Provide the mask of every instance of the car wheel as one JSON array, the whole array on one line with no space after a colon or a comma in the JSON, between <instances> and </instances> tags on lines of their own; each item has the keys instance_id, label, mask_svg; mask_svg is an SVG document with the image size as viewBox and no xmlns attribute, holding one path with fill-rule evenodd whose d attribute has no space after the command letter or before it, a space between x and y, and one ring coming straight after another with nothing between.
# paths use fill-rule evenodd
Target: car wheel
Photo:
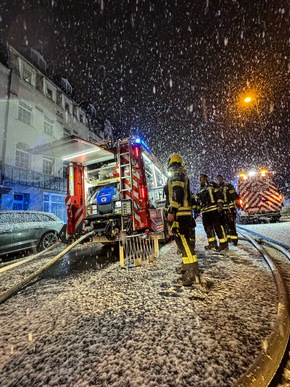
<instances>
[{"instance_id":1,"label":"car wheel","mask_svg":"<svg viewBox=\"0 0 290 387\"><path fill-rule=\"evenodd\" d=\"M52 231L49 232L43 235L39 243L38 247L39 251L40 251L44 250L48 248L52 245L56 243L58 241L58 237L56 233Z\"/></svg>"}]
</instances>

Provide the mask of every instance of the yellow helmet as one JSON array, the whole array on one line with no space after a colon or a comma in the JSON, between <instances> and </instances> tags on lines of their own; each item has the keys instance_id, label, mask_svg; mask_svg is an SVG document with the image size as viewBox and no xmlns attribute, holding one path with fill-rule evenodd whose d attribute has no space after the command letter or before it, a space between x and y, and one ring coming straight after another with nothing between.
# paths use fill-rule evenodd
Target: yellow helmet
<instances>
[{"instance_id":1,"label":"yellow helmet","mask_svg":"<svg viewBox=\"0 0 290 387\"><path fill-rule=\"evenodd\" d=\"M169 169L176 166L184 166L184 163L182 158L180 154L176 153L174 153L169 157L167 165L167 169Z\"/></svg>"}]
</instances>

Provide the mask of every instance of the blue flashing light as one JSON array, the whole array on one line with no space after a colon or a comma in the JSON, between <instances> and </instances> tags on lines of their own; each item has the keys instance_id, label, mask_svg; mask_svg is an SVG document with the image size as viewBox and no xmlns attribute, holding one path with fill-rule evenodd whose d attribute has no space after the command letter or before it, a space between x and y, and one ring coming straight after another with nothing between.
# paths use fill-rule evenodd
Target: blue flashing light
<instances>
[{"instance_id":1,"label":"blue flashing light","mask_svg":"<svg viewBox=\"0 0 290 387\"><path fill-rule=\"evenodd\" d=\"M147 152L151 153L151 151L147 144L143 141L141 137L136 137L134 138L133 136L133 143L138 146L141 145L142 145L144 149L146 149Z\"/></svg>"},{"instance_id":2,"label":"blue flashing light","mask_svg":"<svg viewBox=\"0 0 290 387\"><path fill-rule=\"evenodd\" d=\"M150 154L151 152L151 151L148 146L140 137L137 137L133 139L135 145L142 145Z\"/></svg>"}]
</instances>

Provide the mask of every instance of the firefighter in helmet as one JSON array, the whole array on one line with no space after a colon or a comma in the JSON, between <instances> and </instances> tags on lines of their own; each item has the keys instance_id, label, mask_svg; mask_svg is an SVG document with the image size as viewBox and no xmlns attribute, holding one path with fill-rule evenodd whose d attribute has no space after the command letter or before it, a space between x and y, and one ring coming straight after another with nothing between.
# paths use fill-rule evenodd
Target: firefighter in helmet
<instances>
[{"instance_id":1,"label":"firefighter in helmet","mask_svg":"<svg viewBox=\"0 0 290 387\"><path fill-rule=\"evenodd\" d=\"M221 223L219 213L223 211L223 199L218 184L212 181L209 181L207 175L201 172L200 177L200 186L196 194L197 207L195 217L202 213L202 220L205 232L208 240L208 245L204 248L207 250L218 250L216 251L228 250L228 243L226 234L223 226ZM218 247L217 242L216 235L219 241L219 245Z\"/></svg>"},{"instance_id":2,"label":"firefighter in helmet","mask_svg":"<svg viewBox=\"0 0 290 387\"><path fill-rule=\"evenodd\" d=\"M236 208L240 208L239 200L240 198L233 185L229 183L224 181L223 177L220 173L217 177L218 184L222 193L224 202L223 207L224 209L223 216L225 228L228 240L232 242L236 246L238 243L238 236L236 228Z\"/></svg>"},{"instance_id":3,"label":"firefighter in helmet","mask_svg":"<svg viewBox=\"0 0 290 387\"><path fill-rule=\"evenodd\" d=\"M179 154L175 153L169 157L167 168L169 176L167 183L164 188L164 190L168 207L167 219L171 227L178 249L181 253L182 259L182 265L179 271L183 276L177 280L177 283L184 286L189 286L195 283L200 283L198 263L195 251L195 242L192 236L193 227L192 208L192 201L189 181L182 158Z\"/></svg>"}]
</instances>

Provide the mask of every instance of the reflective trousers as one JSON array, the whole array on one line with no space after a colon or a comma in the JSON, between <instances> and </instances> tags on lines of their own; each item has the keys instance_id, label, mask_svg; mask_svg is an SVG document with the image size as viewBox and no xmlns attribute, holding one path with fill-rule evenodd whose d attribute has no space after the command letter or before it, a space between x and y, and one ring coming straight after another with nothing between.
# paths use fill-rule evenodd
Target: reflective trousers
<instances>
[{"instance_id":1,"label":"reflective trousers","mask_svg":"<svg viewBox=\"0 0 290 387\"><path fill-rule=\"evenodd\" d=\"M192 216L178 216L176 220L172 225L172 229L177 246L180 251L182 256L182 260L183 264L190 264L198 261L195 252L195 230L193 224Z\"/></svg>"},{"instance_id":2,"label":"reflective trousers","mask_svg":"<svg viewBox=\"0 0 290 387\"><path fill-rule=\"evenodd\" d=\"M238 239L238 236L236 228L236 212L235 208L230 208L224 211L225 225L225 229L227 236L227 238L231 240L232 242L237 243Z\"/></svg>"},{"instance_id":3,"label":"reflective trousers","mask_svg":"<svg viewBox=\"0 0 290 387\"><path fill-rule=\"evenodd\" d=\"M222 226L221 218L218 211L214 210L215 211L211 211L202 213L202 220L205 232L206 232L207 237L209 245L213 245L217 246L216 235L217 235L220 245L227 245L227 237L224 228L223 224Z\"/></svg>"}]
</instances>

